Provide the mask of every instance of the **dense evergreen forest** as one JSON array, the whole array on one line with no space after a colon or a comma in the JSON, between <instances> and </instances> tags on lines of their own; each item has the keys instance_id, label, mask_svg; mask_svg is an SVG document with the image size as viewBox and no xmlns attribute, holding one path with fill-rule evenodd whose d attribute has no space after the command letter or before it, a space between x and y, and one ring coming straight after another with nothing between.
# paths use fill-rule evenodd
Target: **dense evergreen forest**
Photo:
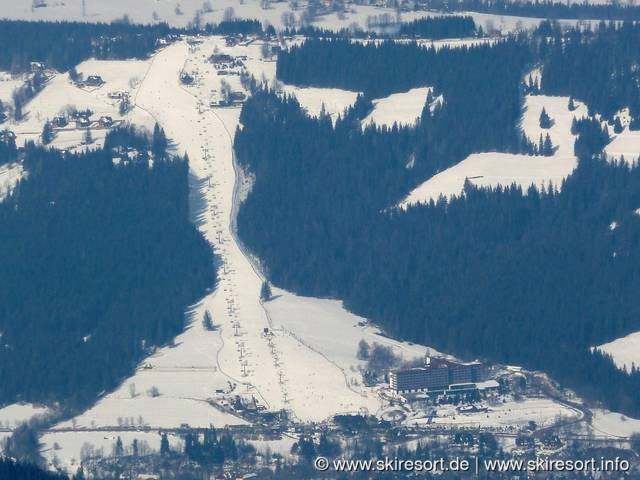
<instances>
[{"instance_id":1,"label":"dense evergreen forest","mask_svg":"<svg viewBox=\"0 0 640 480\"><path fill-rule=\"evenodd\" d=\"M29 70L31 62L42 62L47 66L61 71L65 71L91 57L102 59L146 58L158 45L158 41L165 38L175 31L165 24L161 24L149 26L135 25L122 21L109 24L98 24L67 22L36 22L0 20L0 35L3 47L0 51L0 70L10 71L16 73Z\"/></svg>"},{"instance_id":2,"label":"dense evergreen forest","mask_svg":"<svg viewBox=\"0 0 640 480\"><path fill-rule=\"evenodd\" d=\"M0 166L11 162L15 161L17 157L17 150L15 140L11 139L5 142L0 141Z\"/></svg>"},{"instance_id":3,"label":"dense evergreen forest","mask_svg":"<svg viewBox=\"0 0 640 480\"><path fill-rule=\"evenodd\" d=\"M398 31L394 34L380 33L356 29L329 30L312 26L306 26L298 28L286 28L282 34L286 36L300 35L308 38L316 38L335 39L340 38L344 39L353 38L384 38L401 36L436 40L450 38L458 38L474 36L480 33L477 29L472 17L460 16L440 16L415 20L411 22L400 24Z\"/></svg>"},{"instance_id":4,"label":"dense evergreen forest","mask_svg":"<svg viewBox=\"0 0 640 480\"><path fill-rule=\"evenodd\" d=\"M542 92L552 95L571 95L587 104L592 111L600 113L610 119L615 112L624 107L629 107L636 124L640 122L640 72L637 67L640 60L640 25L626 22L617 27L614 23L607 24L603 22L593 31L571 30L561 34L559 27L546 23L540 26L535 37L540 39L539 52L544 73L541 84Z\"/></svg>"},{"instance_id":5,"label":"dense evergreen forest","mask_svg":"<svg viewBox=\"0 0 640 480\"><path fill-rule=\"evenodd\" d=\"M0 479L7 480L69 480L68 476L61 474L56 474L44 471L37 467L32 465L19 463L7 458L0 457Z\"/></svg>"},{"instance_id":6,"label":"dense evergreen forest","mask_svg":"<svg viewBox=\"0 0 640 480\"><path fill-rule=\"evenodd\" d=\"M432 17L415 20L411 22L401 24L398 34L401 36L407 36L419 38L437 39L454 38L461 38L473 36L477 34L476 27L472 17L453 16L449 17Z\"/></svg>"},{"instance_id":7,"label":"dense evergreen forest","mask_svg":"<svg viewBox=\"0 0 640 480\"><path fill-rule=\"evenodd\" d=\"M520 82L526 67L538 61L537 51L514 39L491 47L434 51L411 45L361 46L344 42L311 40L278 58L278 75L284 81L297 84L345 88L366 92L353 109L333 127L327 117L312 119L302 114L296 101L260 91L246 103L240 119L244 127L236 133L235 150L242 165L256 173L257 182L238 215L241 239L261 258L272 281L301 294L342 298L351 309L385 326L390 333L469 358L476 357L544 370L571 387L620 411L640 417L640 373L618 371L609 358L588 348L640 329L640 307L636 302L640 279L640 218L632 212L640 205L640 170L602 162L596 155L607 138L596 122L577 121L579 167L558 193L553 186L523 195L519 188L484 190L467 185L464 198L411 208L405 212L389 208L422 179L476 151L522 151L524 143L516 126L520 113L522 92ZM366 112L369 98L430 84L445 97L444 106L431 113L425 109L418 128L361 129L358 121Z\"/></svg>"},{"instance_id":8,"label":"dense evergreen forest","mask_svg":"<svg viewBox=\"0 0 640 480\"><path fill-rule=\"evenodd\" d=\"M459 0L455 2L450 2L446 0L427 0L426 4L428 9L434 9L446 12L475 12L526 17L542 18L546 19L623 20L636 21L640 19L640 7L630 4L623 4L619 2L596 4L589 2L574 2L527 0L515 2L507 0Z\"/></svg>"},{"instance_id":9,"label":"dense evergreen forest","mask_svg":"<svg viewBox=\"0 0 640 480\"><path fill-rule=\"evenodd\" d=\"M266 31L275 34L275 29L271 26L264 30L261 22L257 20L239 19L234 20L224 20L217 24L207 24L204 29L205 33L213 35L227 35L242 34L240 35L262 34Z\"/></svg>"},{"instance_id":10,"label":"dense evergreen forest","mask_svg":"<svg viewBox=\"0 0 640 480\"><path fill-rule=\"evenodd\" d=\"M185 309L215 283L215 265L210 246L188 221L188 167L186 159L166 158L162 130L156 129L154 140L142 139L131 130L123 129L109 134L105 149L81 154L62 153L28 144L22 158L29 175L0 206L0 330L2 337L0 352L0 405L20 399L33 402L63 401L71 407L87 406L101 392L115 388L121 379L132 372L137 362L155 345L163 345L183 329ZM128 164L113 165L112 159L119 150L141 146L139 156ZM155 151L153 169L148 166L148 150Z\"/></svg>"}]
</instances>

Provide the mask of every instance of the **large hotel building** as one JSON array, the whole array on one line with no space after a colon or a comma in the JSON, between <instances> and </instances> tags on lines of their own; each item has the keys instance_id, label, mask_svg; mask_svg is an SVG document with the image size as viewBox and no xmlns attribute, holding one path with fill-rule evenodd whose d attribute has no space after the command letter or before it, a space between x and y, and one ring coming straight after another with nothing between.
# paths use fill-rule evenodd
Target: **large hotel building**
<instances>
[{"instance_id":1,"label":"large hotel building","mask_svg":"<svg viewBox=\"0 0 640 480\"><path fill-rule=\"evenodd\" d=\"M479 362L465 363L457 363L441 358L427 357L425 367L410 368L391 371L389 376L391 388L398 392L405 392L437 390L444 390L453 385L474 383L481 382L487 379L487 367Z\"/></svg>"}]
</instances>

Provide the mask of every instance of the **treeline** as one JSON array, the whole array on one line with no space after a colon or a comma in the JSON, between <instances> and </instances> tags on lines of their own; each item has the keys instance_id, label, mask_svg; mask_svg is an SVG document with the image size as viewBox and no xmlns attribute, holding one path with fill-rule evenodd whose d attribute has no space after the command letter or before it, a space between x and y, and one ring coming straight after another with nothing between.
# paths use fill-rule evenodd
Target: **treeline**
<instances>
[{"instance_id":1,"label":"treeline","mask_svg":"<svg viewBox=\"0 0 640 480\"><path fill-rule=\"evenodd\" d=\"M595 4L587 1L580 3L553 1L524 1L514 2L507 0L461 0L454 3L443 0L427 0L427 8L448 12L456 11L463 12L474 12L525 17L530 17L550 19L615 20L635 21L640 19L640 6L613 2L605 4Z\"/></svg>"},{"instance_id":2,"label":"treeline","mask_svg":"<svg viewBox=\"0 0 640 480\"><path fill-rule=\"evenodd\" d=\"M215 266L211 248L188 220L188 167L186 159L171 159L157 154L151 169L145 151L153 149L151 139L143 141L144 154L132 156L128 164L113 165L112 158L140 144L141 139L120 131L106 139L107 149L80 154L62 153L27 144L23 163L30 174L0 206L0 330L2 334L0 353L0 405L22 400L36 402L62 401L68 407L86 407L101 392L112 390L155 345L165 344L184 328L184 310L216 282Z\"/></svg>"},{"instance_id":3,"label":"treeline","mask_svg":"<svg viewBox=\"0 0 640 480\"><path fill-rule=\"evenodd\" d=\"M378 33L372 30L368 30L344 28L336 31L312 26L305 26L298 28L286 28L282 33L286 36L300 35L309 38L339 39L358 38L388 38L402 36L435 40L440 39L468 37L478 35L478 31L472 17L454 16L440 16L421 19L401 24L397 32L393 34L383 33Z\"/></svg>"},{"instance_id":4,"label":"treeline","mask_svg":"<svg viewBox=\"0 0 640 480\"><path fill-rule=\"evenodd\" d=\"M275 35L275 31L274 27L270 25L264 30L262 24L259 20L241 19L236 19L234 20L224 20L217 24L207 24L204 28L204 32L211 35L235 35L233 34L247 35L256 34L254 35L268 34Z\"/></svg>"},{"instance_id":5,"label":"treeline","mask_svg":"<svg viewBox=\"0 0 640 480\"><path fill-rule=\"evenodd\" d=\"M7 20L0 20L0 36L3 40L3 47L0 51L0 69L17 73L29 70L31 62L41 62L47 66L61 71L65 71L91 57L102 59L146 58L158 45L159 39L166 39L174 30L165 24L149 25L134 25L123 21L106 24L98 24L67 22L34 22Z\"/></svg>"},{"instance_id":6,"label":"treeline","mask_svg":"<svg viewBox=\"0 0 640 480\"><path fill-rule=\"evenodd\" d=\"M439 49L422 47L415 43L403 44L388 41L378 44L363 45L343 40L310 40L279 55L277 65L277 77L286 83L304 86L332 87L364 92L367 98L376 98L417 87L433 86L436 92L444 97L444 104L431 111L427 107L423 110L413 146L416 161L414 171L416 182L463 159L472 152L497 151L533 153L534 148L517 127L522 111L523 104L521 79L526 67L532 60L532 53L527 44L516 39L510 39L494 45Z\"/></svg>"},{"instance_id":7,"label":"treeline","mask_svg":"<svg viewBox=\"0 0 640 480\"><path fill-rule=\"evenodd\" d=\"M476 27L472 17L468 16L444 16L440 17L431 17L415 20L411 22L401 24L398 35L419 38L435 39L458 38L473 36L477 34Z\"/></svg>"},{"instance_id":8,"label":"treeline","mask_svg":"<svg viewBox=\"0 0 640 480\"><path fill-rule=\"evenodd\" d=\"M570 95L586 103L593 112L600 113L609 120L620 108L629 107L635 124L640 120L640 72L637 67L640 60L640 25L626 22L618 26L613 23L607 24L603 22L594 31L573 29L563 34L558 26L546 22L538 28L536 37L543 70L541 86L542 92L551 95Z\"/></svg>"}]
</instances>

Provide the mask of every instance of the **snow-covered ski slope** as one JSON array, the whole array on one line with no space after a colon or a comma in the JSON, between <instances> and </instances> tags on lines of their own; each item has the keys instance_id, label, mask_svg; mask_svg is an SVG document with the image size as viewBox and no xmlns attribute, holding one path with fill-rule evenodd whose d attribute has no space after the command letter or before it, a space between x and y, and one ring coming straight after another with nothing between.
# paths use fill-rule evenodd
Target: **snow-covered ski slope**
<instances>
[{"instance_id":1,"label":"snow-covered ski slope","mask_svg":"<svg viewBox=\"0 0 640 480\"><path fill-rule=\"evenodd\" d=\"M355 357L359 340L376 334L354 329L355 318L335 302L310 299L314 314L309 316L297 308L299 300L285 292L265 309L259 298L262 278L237 242L232 221L237 205L236 173L233 160L232 136L238 126L239 108L209 108L213 78L204 78L216 73L201 61L217 46L223 51L225 42L218 37L196 47L181 42L164 49L156 55L137 93L136 106L161 124L169 137L176 142L178 152L189 154L191 172L204 184L202 192L206 207L199 221L199 228L216 249L222 263L218 287L191 309L189 327L169 346L162 348L142 362L133 377L126 379L118 389L99 400L92 409L57 427L104 428L138 424L155 427L175 427L184 423L195 426L242 424L243 420L233 414L219 398L237 395L251 396L270 410L286 409L293 417L303 421L320 421L336 413L375 412L381 407L377 392L360 384L355 368L360 364ZM179 71L189 64L200 77L194 86L187 89L178 83ZM425 347L409 347L380 336L379 343L392 344L404 351L406 359L424 355ZM259 46L236 47L236 55L259 56ZM210 313L218 330L208 332L201 322L206 310ZM329 323L335 344L319 333ZM58 442L68 434L55 433Z\"/></svg>"},{"instance_id":2,"label":"snow-covered ski slope","mask_svg":"<svg viewBox=\"0 0 640 480\"><path fill-rule=\"evenodd\" d=\"M531 141L538 143L541 133L544 137L548 133L556 150L551 157L490 152L474 153L461 162L435 175L414 189L400 205L403 209L412 204L427 203L432 200L437 201L441 195L447 198L461 195L466 179L475 185L488 187L507 186L514 184L521 186L525 192L531 186L548 188L550 182L558 189L562 182L577 166L577 160L573 153L573 145L576 137L571 134L571 124L574 117L579 118L587 115L587 107L576 101L577 108L573 112L568 109L569 97L556 97L541 95L527 95L525 101L525 109L520 126ZM555 123L548 130L539 127L539 118L543 107Z\"/></svg>"},{"instance_id":3,"label":"snow-covered ski slope","mask_svg":"<svg viewBox=\"0 0 640 480\"><path fill-rule=\"evenodd\" d=\"M383 334L380 329L369 323L367 319L346 311L341 301L300 296L277 288L273 288L274 299L266 302L265 306L274 327L297 339L310 349L318 353L342 371L350 385L357 386L362 383L362 376L359 369L365 366L365 362L356 358L357 344L364 339L370 346L376 343L391 348L395 356L408 361L428 355L443 355L433 349L421 345L393 340Z\"/></svg>"}]
</instances>

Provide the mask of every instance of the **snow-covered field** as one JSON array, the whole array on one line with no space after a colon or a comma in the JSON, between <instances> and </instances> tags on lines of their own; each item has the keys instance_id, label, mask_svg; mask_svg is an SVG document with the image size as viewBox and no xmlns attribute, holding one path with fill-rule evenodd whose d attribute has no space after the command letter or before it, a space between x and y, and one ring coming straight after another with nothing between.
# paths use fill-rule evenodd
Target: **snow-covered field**
<instances>
[{"instance_id":1,"label":"snow-covered field","mask_svg":"<svg viewBox=\"0 0 640 480\"><path fill-rule=\"evenodd\" d=\"M133 21L139 23L155 23L163 21L175 26L184 27L198 21L202 23L218 23L230 13L225 13L229 8L233 9L233 17L255 19L271 24L278 28L283 28L283 13L288 12L293 14L296 24L300 22L306 1L293 11L288 2L271 2L268 8L261 8L261 3L256 0L247 0L240 2L236 0L218 0L206 2L202 0L141 0L134 2L123 0L74 0L65 1L57 0L48 1L46 7L33 8L33 0L17 0L3 5L3 17L7 18L29 20L69 20L95 22L108 22L122 18L126 15ZM355 22L361 28L367 28L367 18L385 15L392 20L396 19L396 9L355 4L348 6L347 11L339 14L337 12L319 16L315 20L315 25L321 28L336 30L351 27ZM485 29L488 18L494 22L489 26L506 31L512 31L518 27L524 28L540 19L519 19L515 17L495 16L475 14ZM401 19L405 21L436 15L435 12L417 11L404 13Z\"/></svg>"},{"instance_id":2,"label":"snow-covered field","mask_svg":"<svg viewBox=\"0 0 640 480\"><path fill-rule=\"evenodd\" d=\"M4 439L11 436L11 430L27 422L36 417L43 417L51 413L47 407L24 403L17 403L0 409L0 447Z\"/></svg>"},{"instance_id":3,"label":"snow-covered field","mask_svg":"<svg viewBox=\"0 0 640 480\"><path fill-rule=\"evenodd\" d=\"M636 368L640 368L640 332L635 332L623 337L596 347L596 348L612 356L613 360L617 367L621 369L626 368L629 372L634 364Z\"/></svg>"},{"instance_id":4,"label":"snow-covered field","mask_svg":"<svg viewBox=\"0 0 640 480\"><path fill-rule=\"evenodd\" d=\"M17 163L13 163L0 166L0 201L1 201L12 192L16 184L24 177L26 173L21 165Z\"/></svg>"},{"instance_id":5,"label":"snow-covered field","mask_svg":"<svg viewBox=\"0 0 640 480\"><path fill-rule=\"evenodd\" d=\"M25 404L20 404L15 404L0 408L0 428L12 428L29 421L32 418L36 416L46 415L49 411L47 407L24 403Z\"/></svg>"},{"instance_id":6,"label":"snow-covered field","mask_svg":"<svg viewBox=\"0 0 640 480\"><path fill-rule=\"evenodd\" d=\"M0 72L0 100L5 104L12 105L12 93L23 84L23 79L19 78L15 78L9 74L5 72Z\"/></svg>"},{"instance_id":7,"label":"snow-covered field","mask_svg":"<svg viewBox=\"0 0 640 480\"><path fill-rule=\"evenodd\" d=\"M42 452L51 467L61 467L72 473L76 472L84 456L108 456L113 454L117 438L120 437L126 454L131 454L133 439L137 440L139 453L144 454L153 451L158 452L160 448L161 435L157 432L129 432L89 431L87 432L57 432L47 433L40 438L45 447ZM182 451L184 444L183 439L176 435L168 434L170 448L177 451Z\"/></svg>"},{"instance_id":8,"label":"snow-covered field","mask_svg":"<svg viewBox=\"0 0 640 480\"><path fill-rule=\"evenodd\" d=\"M574 117L579 118L587 115L586 105L576 102L576 111L569 111L568 106L569 97L555 97L540 95L527 95L525 101L525 110L522 117L521 126L527 137L537 144L542 133L543 137L548 133L555 148L554 155L549 157L490 152L474 153L461 162L435 175L414 189L400 205L403 209L412 204L427 203L431 200L437 201L441 195L448 198L461 195L466 179L475 185L489 187L517 185L521 186L525 192L531 185L548 188L549 182L553 182L554 188L560 188L562 181L577 167L577 160L573 153L573 145L576 137L571 134L571 124ZM548 130L539 127L539 116L544 107L554 123Z\"/></svg>"},{"instance_id":9,"label":"snow-covered field","mask_svg":"<svg viewBox=\"0 0 640 480\"><path fill-rule=\"evenodd\" d=\"M614 437L628 437L635 433L640 433L640 420L631 418L619 413L611 412L607 410L597 409L592 409L593 419L590 427L595 435L604 435Z\"/></svg>"},{"instance_id":10,"label":"snow-covered field","mask_svg":"<svg viewBox=\"0 0 640 480\"><path fill-rule=\"evenodd\" d=\"M391 127L396 123L403 126L412 126L416 124L421 114L426 102L427 96L432 89L431 87L413 88L407 92L395 93L385 98L373 100L374 109L362 122L363 128L373 123L379 126Z\"/></svg>"},{"instance_id":11,"label":"snow-covered field","mask_svg":"<svg viewBox=\"0 0 640 480\"><path fill-rule=\"evenodd\" d=\"M500 403L489 406L489 411L482 413L465 414L458 412L454 406L439 406L435 408L437 415L433 418L433 422L436 426L445 425L450 425L470 427L490 427L507 430L511 427L515 428L527 425L530 421L534 421L541 427L550 426L561 417L567 419L581 417L580 412L563 406L549 399L539 398L525 398L520 401L512 401L504 404ZM423 425L428 423L428 415L417 417L408 417L404 422L409 425Z\"/></svg>"}]
</instances>

